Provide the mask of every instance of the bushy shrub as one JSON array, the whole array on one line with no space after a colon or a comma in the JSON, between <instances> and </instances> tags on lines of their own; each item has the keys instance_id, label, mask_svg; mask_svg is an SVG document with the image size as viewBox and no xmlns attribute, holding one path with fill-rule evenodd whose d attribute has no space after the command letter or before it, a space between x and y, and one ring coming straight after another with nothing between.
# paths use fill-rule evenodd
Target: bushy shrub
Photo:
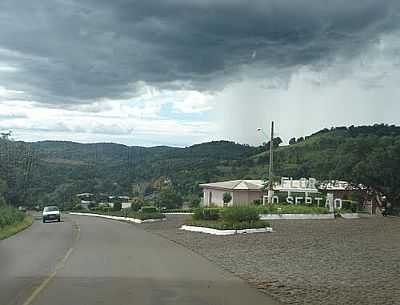
<instances>
[{"instance_id":1,"label":"bushy shrub","mask_svg":"<svg viewBox=\"0 0 400 305\"><path fill-rule=\"evenodd\" d=\"M140 212L145 213L155 213L157 212L157 208L153 206L143 206L140 210Z\"/></svg>"},{"instance_id":2,"label":"bushy shrub","mask_svg":"<svg viewBox=\"0 0 400 305\"><path fill-rule=\"evenodd\" d=\"M200 205L200 198L191 198L189 201L189 207L192 208L198 208Z\"/></svg>"},{"instance_id":3,"label":"bushy shrub","mask_svg":"<svg viewBox=\"0 0 400 305\"><path fill-rule=\"evenodd\" d=\"M139 211L145 204L143 200L139 199L138 200L137 198L133 200L131 204L131 210L134 211Z\"/></svg>"},{"instance_id":4,"label":"bushy shrub","mask_svg":"<svg viewBox=\"0 0 400 305\"><path fill-rule=\"evenodd\" d=\"M257 199L253 201L253 204L257 206L263 205L262 204L262 200L261 199Z\"/></svg>"},{"instance_id":5,"label":"bushy shrub","mask_svg":"<svg viewBox=\"0 0 400 305\"><path fill-rule=\"evenodd\" d=\"M97 210L103 212L108 212L112 211L112 207L107 204L103 204L105 205L101 205L97 207Z\"/></svg>"},{"instance_id":6,"label":"bushy shrub","mask_svg":"<svg viewBox=\"0 0 400 305\"><path fill-rule=\"evenodd\" d=\"M223 200L224 204L228 204L230 201L231 203L232 197L231 193L227 192L226 191L223 195Z\"/></svg>"},{"instance_id":7,"label":"bushy shrub","mask_svg":"<svg viewBox=\"0 0 400 305\"><path fill-rule=\"evenodd\" d=\"M181 208L183 203L183 199L177 191L172 188L167 188L162 190L161 190L156 199L156 204L159 208L164 207L168 209L170 209Z\"/></svg>"},{"instance_id":8,"label":"bushy shrub","mask_svg":"<svg viewBox=\"0 0 400 305\"><path fill-rule=\"evenodd\" d=\"M72 209L74 211L76 211L83 210L83 206L81 204L77 204L73 206Z\"/></svg>"},{"instance_id":9,"label":"bushy shrub","mask_svg":"<svg viewBox=\"0 0 400 305\"><path fill-rule=\"evenodd\" d=\"M220 209L216 208L199 208L194 210L193 219L198 220L216 220L220 219Z\"/></svg>"},{"instance_id":10,"label":"bushy shrub","mask_svg":"<svg viewBox=\"0 0 400 305\"><path fill-rule=\"evenodd\" d=\"M22 212L17 210L17 209L10 207L2 206L4 207L0 207L0 228L2 228L6 226L11 225L15 223L21 222L25 219L25 214Z\"/></svg>"},{"instance_id":11,"label":"bushy shrub","mask_svg":"<svg viewBox=\"0 0 400 305\"><path fill-rule=\"evenodd\" d=\"M224 221L231 222L252 222L257 221L260 219L259 214L256 208L252 207L242 206L244 207L232 207L224 209L222 213L222 218Z\"/></svg>"}]
</instances>

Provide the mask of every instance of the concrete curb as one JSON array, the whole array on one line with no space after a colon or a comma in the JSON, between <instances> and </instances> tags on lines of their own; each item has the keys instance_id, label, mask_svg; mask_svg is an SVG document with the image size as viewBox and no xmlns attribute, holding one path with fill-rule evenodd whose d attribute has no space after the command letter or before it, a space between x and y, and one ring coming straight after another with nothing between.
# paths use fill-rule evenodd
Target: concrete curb
<instances>
[{"instance_id":1,"label":"concrete curb","mask_svg":"<svg viewBox=\"0 0 400 305\"><path fill-rule=\"evenodd\" d=\"M272 233L273 231L271 227L255 229L232 230L220 230L211 228L194 226L182 225L180 229L193 232L197 232L215 235L227 235L242 234L263 233Z\"/></svg>"},{"instance_id":2,"label":"concrete curb","mask_svg":"<svg viewBox=\"0 0 400 305\"><path fill-rule=\"evenodd\" d=\"M333 213L329 213L331 214L260 214L260 219L263 220L308 220L315 219L319 220L326 219L334 219L335 217Z\"/></svg>"},{"instance_id":3,"label":"concrete curb","mask_svg":"<svg viewBox=\"0 0 400 305\"><path fill-rule=\"evenodd\" d=\"M132 218L127 217L123 217L107 215L98 214L88 213L71 212L68 214L72 215L85 216L90 216L102 218L115 220L128 222L139 223L137 224L144 223L155 222L165 220L165 218L163 219L151 219L143 220Z\"/></svg>"},{"instance_id":4,"label":"concrete curb","mask_svg":"<svg viewBox=\"0 0 400 305\"><path fill-rule=\"evenodd\" d=\"M340 213L340 216L345 219L356 219L360 218L359 214L357 213Z\"/></svg>"}]
</instances>

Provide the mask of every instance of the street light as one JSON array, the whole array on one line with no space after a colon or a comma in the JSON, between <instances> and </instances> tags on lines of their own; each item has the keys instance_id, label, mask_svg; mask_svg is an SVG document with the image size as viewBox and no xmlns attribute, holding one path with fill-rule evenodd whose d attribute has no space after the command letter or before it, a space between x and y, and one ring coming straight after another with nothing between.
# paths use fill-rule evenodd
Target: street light
<instances>
[{"instance_id":1,"label":"street light","mask_svg":"<svg viewBox=\"0 0 400 305\"><path fill-rule=\"evenodd\" d=\"M273 191L272 171L273 167L273 147L274 127L274 123L272 120L271 129L271 134L269 151L270 155L269 170L269 174L268 193L268 203L272 203ZM261 132L267 137L266 133L261 129L263 128L257 128L257 131Z\"/></svg>"}]
</instances>

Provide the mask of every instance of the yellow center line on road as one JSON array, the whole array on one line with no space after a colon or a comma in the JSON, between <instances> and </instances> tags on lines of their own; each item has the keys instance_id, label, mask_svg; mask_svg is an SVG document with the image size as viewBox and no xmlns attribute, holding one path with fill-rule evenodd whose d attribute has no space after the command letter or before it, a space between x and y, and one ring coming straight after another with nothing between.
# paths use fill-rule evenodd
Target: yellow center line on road
<instances>
[{"instance_id":1,"label":"yellow center line on road","mask_svg":"<svg viewBox=\"0 0 400 305\"><path fill-rule=\"evenodd\" d=\"M65 265L69 257L72 253L74 251L74 247L71 247L67 252L60 262L56 265L54 272L53 272L45 278L41 284L34 290L30 296L22 305L31 305L39 294L47 287L53 278L57 275L57 271L61 270ZM79 226L75 221L73 226L76 230L76 234L74 242L74 245L80 238L80 228Z\"/></svg>"}]
</instances>

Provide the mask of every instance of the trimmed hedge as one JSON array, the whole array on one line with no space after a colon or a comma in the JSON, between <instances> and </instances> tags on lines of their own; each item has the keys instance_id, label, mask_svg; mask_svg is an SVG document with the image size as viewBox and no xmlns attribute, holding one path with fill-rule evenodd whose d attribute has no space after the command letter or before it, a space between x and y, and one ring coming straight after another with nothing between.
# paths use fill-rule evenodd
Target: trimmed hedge
<instances>
[{"instance_id":1,"label":"trimmed hedge","mask_svg":"<svg viewBox=\"0 0 400 305\"><path fill-rule=\"evenodd\" d=\"M288 204L271 204L273 205L258 207L257 209L260 214L279 214L277 213L286 214L325 214L329 213L329 209L324 207L306 206L302 205Z\"/></svg>"},{"instance_id":2,"label":"trimmed hedge","mask_svg":"<svg viewBox=\"0 0 400 305\"><path fill-rule=\"evenodd\" d=\"M140 210L140 212L145 213L155 213L157 212L157 208L153 206L143 206Z\"/></svg>"},{"instance_id":3,"label":"trimmed hedge","mask_svg":"<svg viewBox=\"0 0 400 305\"><path fill-rule=\"evenodd\" d=\"M193 213L195 209L191 208L187 209L171 209L163 210L164 213Z\"/></svg>"},{"instance_id":4,"label":"trimmed hedge","mask_svg":"<svg viewBox=\"0 0 400 305\"><path fill-rule=\"evenodd\" d=\"M268 222L260 220L249 222L229 222L218 220L220 221L204 220L196 220L192 219L194 220L188 220L185 222L185 226L186 225L211 228L221 230L235 230L252 229L265 228L270 226Z\"/></svg>"},{"instance_id":5,"label":"trimmed hedge","mask_svg":"<svg viewBox=\"0 0 400 305\"><path fill-rule=\"evenodd\" d=\"M252 222L257 221L260 219L258 210L256 208L252 207L242 206L244 207L234 207L226 208L222 210L222 219L227 222L233 222L231 223L240 222Z\"/></svg>"},{"instance_id":6,"label":"trimmed hedge","mask_svg":"<svg viewBox=\"0 0 400 305\"><path fill-rule=\"evenodd\" d=\"M233 229L236 230L256 228L263 228L269 226L268 222L262 221L261 222L258 211L255 207L243 206L242 207L216 208L200 208L195 210L193 215L192 220L188 220L185 224L195 226L207 227L212 228L223 230Z\"/></svg>"}]
</instances>

